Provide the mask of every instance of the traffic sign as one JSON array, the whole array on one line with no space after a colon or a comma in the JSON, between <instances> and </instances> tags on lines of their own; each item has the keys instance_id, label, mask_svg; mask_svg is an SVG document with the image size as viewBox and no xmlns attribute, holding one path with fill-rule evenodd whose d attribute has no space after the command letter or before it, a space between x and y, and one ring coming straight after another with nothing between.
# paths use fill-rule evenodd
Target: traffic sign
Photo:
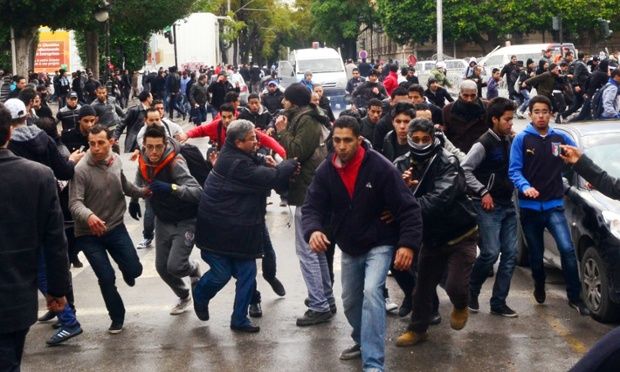
<instances>
[{"instance_id":1,"label":"traffic sign","mask_svg":"<svg viewBox=\"0 0 620 372\"><path fill-rule=\"evenodd\" d=\"M364 59L368 58L368 52L365 50L361 50L358 54L358 55L360 59Z\"/></svg>"},{"instance_id":2,"label":"traffic sign","mask_svg":"<svg viewBox=\"0 0 620 372\"><path fill-rule=\"evenodd\" d=\"M409 65L414 66L416 65L417 61L417 59L415 55L412 54L408 56L408 61Z\"/></svg>"}]
</instances>

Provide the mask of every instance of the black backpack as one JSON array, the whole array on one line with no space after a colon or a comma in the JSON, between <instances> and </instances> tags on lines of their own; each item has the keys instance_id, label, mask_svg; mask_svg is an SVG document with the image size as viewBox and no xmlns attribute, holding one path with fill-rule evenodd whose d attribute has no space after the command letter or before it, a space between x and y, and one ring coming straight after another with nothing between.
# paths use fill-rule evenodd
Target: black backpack
<instances>
[{"instance_id":1,"label":"black backpack","mask_svg":"<svg viewBox=\"0 0 620 372\"><path fill-rule=\"evenodd\" d=\"M604 91L612 84L608 82L602 87L597 90L593 96L591 102L591 114L593 119L600 119L603 112L603 105L602 98Z\"/></svg>"},{"instance_id":2,"label":"black backpack","mask_svg":"<svg viewBox=\"0 0 620 372\"><path fill-rule=\"evenodd\" d=\"M203 186L206 180L206 179L212 168L211 164L207 161L206 161L201 152L196 146L189 144L182 144L180 148L180 153L186 161L190 174L194 177L201 186Z\"/></svg>"}]
</instances>

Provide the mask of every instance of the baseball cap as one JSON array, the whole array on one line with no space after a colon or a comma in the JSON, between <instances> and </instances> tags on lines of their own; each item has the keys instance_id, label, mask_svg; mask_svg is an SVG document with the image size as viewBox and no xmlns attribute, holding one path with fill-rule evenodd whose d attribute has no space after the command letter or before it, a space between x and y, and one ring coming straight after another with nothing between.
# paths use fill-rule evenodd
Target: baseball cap
<instances>
[{"instance_id":1,"label":"baseball cap","mask_svg":"<svg viewBox=\"0 0 620 372\"><path fill-rule=\"evenodd\" d=\"M24 118L27 114L26 107L22 100L16 98L12 98L7 100L3 105L10 111L12 120Z\"/></svg>"},{"instance_id":2,"label":"baseball cap","mask_svg":"<svg viewBox=\"0 0 620 372\"><path fill-rule=\"evenodd\" d=\"M82 106L79 111L78 114L79 119L82 119L83 117L90 116L97 116L95 109L90 105L87 104L87 105Z\"/></svg>"},{"instance_id":3,"label":"baseball cap","mask_svg":"<svg viewBox=\"0 0 620 372\"><path fill-rule=\"evenodd\" d=\"M78 94L74 91L73 91L69 93L68 98L78 98Z\"/></svg>"},{"instance_id":4,"label":"baseball cap","mask_svg":"<svg viewBox=\"0 0 620 372\"><path fill-rule=\"evenodd\" d=\"M278 82L274 80L272 80L268 82L268 85L276 85L277 87L278 83Z\"/></svg>"}]
</instances>

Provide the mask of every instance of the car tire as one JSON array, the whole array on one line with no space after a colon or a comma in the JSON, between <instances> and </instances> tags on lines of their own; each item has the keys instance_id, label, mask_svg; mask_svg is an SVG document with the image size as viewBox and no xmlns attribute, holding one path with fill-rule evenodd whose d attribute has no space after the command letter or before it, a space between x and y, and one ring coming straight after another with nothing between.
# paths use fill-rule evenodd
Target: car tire
<instances>
[{"instance_id":1,"label":"car tire","mask_svg":"<svg viewBox=\"0 0 620 372\"><path fill-rule=\"evenodd\" d=\"M620 305L611 301L609 294L609 286L607 272L607 266L594 247L588 247L585 252L580 262L581 270L581 278L583 297L586 304L591 311L593 318L603 322L613 322L620 319Z\"/></svg>"}]
</instances>

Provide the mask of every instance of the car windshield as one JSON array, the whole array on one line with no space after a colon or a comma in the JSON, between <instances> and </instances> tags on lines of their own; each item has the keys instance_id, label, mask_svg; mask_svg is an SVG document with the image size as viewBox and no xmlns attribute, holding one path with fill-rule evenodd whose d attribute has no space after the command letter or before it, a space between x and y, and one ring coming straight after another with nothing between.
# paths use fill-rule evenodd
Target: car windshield
<instances>
[{"instance_id":1,"label":"car windshield","mask_svg":"<svg viewBox=\"0 0 620 372\"><path fill-rule=\"evenodd\" d=\"M330 59L301 60L298 61L298 73L304 73L309 71L313 73L318 73L339 72L344 71L343 69L342 62L336 58Z\"/></svg>"},{"instance_id":2,"label":"car windshield","mask_svg":"<svg viewBox=\"0 0 620 372\"><path fill-rule=\"evenodd\" d=\"M602 134L590 135L583 137L583 143L584 153L609 174L614 177L620 178L620 133L600 133Z\"/></svg>"}]
</instances>

